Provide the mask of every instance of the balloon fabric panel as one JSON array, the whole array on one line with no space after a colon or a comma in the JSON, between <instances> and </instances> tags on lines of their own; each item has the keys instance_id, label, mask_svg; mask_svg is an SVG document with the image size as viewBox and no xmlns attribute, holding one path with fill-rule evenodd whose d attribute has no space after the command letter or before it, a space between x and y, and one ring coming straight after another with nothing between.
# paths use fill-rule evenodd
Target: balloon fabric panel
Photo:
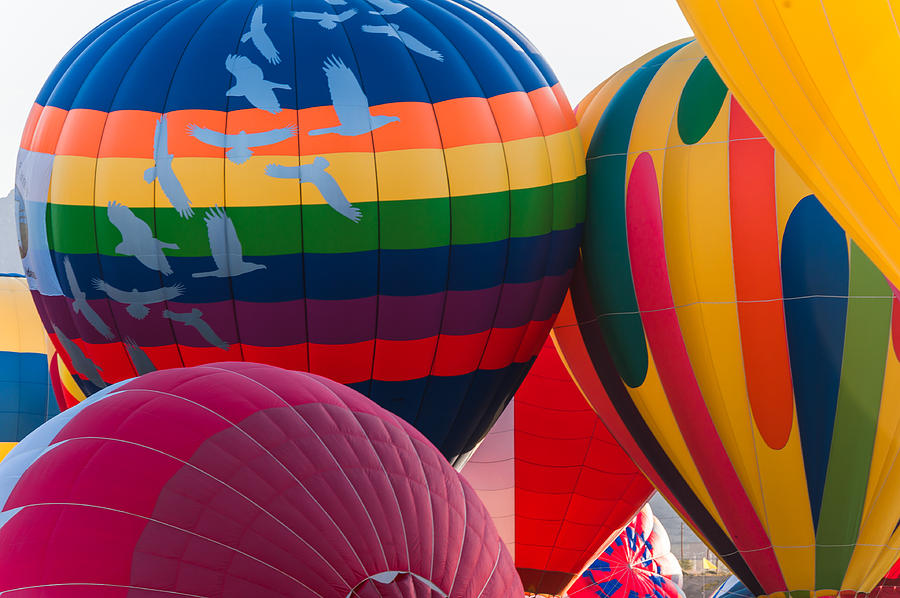
<instances>
[{"instance_id":1,"label":"balloon fabric panel","mask_svg":"<svg viewBox=\"0 0 900 598\"><path fill-rule=\"evenodd\" d=\"M17 202L28 223L22 234L26 269L45 326L87 395L115 381L158 369L228 360L248 360L319 373L351 386L417 425L452 461L473 448L528 370L556 316L570 278L584 218L583 153L571 108L554 75L532 45L503 19L472 3L430 0L382 5L360 0L325 7L310 0L177 0L140 3L102 23L64 57L40 92L23 133L17 172Z\"/></svg>"},{"instance_id":2,"label":"balloon fabric panel","mask_svg":"<svg viewBox=\"0 0 900 598\"><path fill-rule=\"evenodd\" d=\"M564 366L552 341L548 339L531 370L508 407L463 469L463 473L486 505L512 555L526 591L533 594L560 595L592 561L596 554L607 546L653 492L652 487L609 433L587 403Z\"/></svg>"},{"instance_id":3,"label":"balloon fabric panel","mask_svg":"<svg viewBox=\"0 0 900 598\"><path fill-rule=\"evenodd\" d=\"M510 596L524 593L511 562L485 509L470 488L426 439L409 425L348 388L316 376L256 364L230 363L154 373L104 389L45 425L20 444L3 464L1 547L19 547L2 559L0 590L13 593L22 588L65 587L67 592L93 592L97 587L117 589L112 595L169 593L211 596L251 595L255 596L384 597ZM53 554L69 554L62 563Z\"/></svg>"},{"instance_id":4,"label":"balloon fabric panel","mask_svg":"<svg viewBox=\"0 0 900 598\"><path fill-rule=\"evenodd\" d=\"M767 142L712 69L697 42L667 45L617 73L579 105L578 116L592 141L587 155L589 199L583 256L554 332L564 358L582 390L619 442L677 510L757 596L870 590L895 560L898 480L891 472L898 453L892 438L900 417L891 399L900 380L892 328L896 328L893 291L882 273L828 213L798 173ZM593 244L605 243L612 228L624 243L618 250L588 251ZM626 139L625 150L601 151L612 137ZM618 298L633 292L633 309ZM621 114L633 115L622 132Z\"/></svg>"}]
</instances>

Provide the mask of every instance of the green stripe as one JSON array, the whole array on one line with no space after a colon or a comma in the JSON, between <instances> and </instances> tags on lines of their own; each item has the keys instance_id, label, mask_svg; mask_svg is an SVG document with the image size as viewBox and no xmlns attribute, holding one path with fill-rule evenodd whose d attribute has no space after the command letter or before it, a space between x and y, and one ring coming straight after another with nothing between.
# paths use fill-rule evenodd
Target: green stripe
<instances>
[{"instance_id":1,"label":"green stripe","mask_svg":"<svg viewBox=\"0 0 900 598\"><path fill-rule=\"evenodd\" d=\"M846 333L834 430L818 528L816 532L816 589L840 590L858 537L869 475L882 393L891 322L892 292L883 275L855 244L851 244L850 264L851 268Z\"/></svg>"},{"instance_id":2,"label":"green stripe","mask_svg":"<svg viewBox=\"0 0 900 598\"><path fill-rule=\"evenodd\" d=\"M626 221L626 193L627 153L636 116L646 91L658 71L667 60L685 44L681 44L663 53L640 66L618 90L603 113L590 143L587 161L587 190L588 198L583 247L585 273L595 313L600 316L598 322L618 373L629 387L636 388L645 380L649 366L647 346L632 279Z\"/></svg>"},{"instance_id":3,"label":"green stripe","mask_svg":"<svg viewBox=\"0 0 900 598\"><path fill-rule=\"evenodd\" d=\"M300 206L239 207L227 209L242 242L244 254L260 256L294 254L300 252L302 222L304 250L313 253L341 253L385 249L421 249L445 246L452 239L453 244L477 244L498 241L509 237L524 238L546 234L554 230L569 230L584 221L584 176L575 180L537 188L452 198L452 217L449 198L359 203L363 218L356 224L324 205ZM58 205L50 205L48 238L52 251L72 254L100 253L115 256L115 248L121 241L121 235L108 219L105 207ZM209 256L209 248L202 208L190 220L183 219L172 209L133 208L133 212L150 225L159 240L179 244L180 249L166 254L183 257Z\"/></svg>"}]
</instances>

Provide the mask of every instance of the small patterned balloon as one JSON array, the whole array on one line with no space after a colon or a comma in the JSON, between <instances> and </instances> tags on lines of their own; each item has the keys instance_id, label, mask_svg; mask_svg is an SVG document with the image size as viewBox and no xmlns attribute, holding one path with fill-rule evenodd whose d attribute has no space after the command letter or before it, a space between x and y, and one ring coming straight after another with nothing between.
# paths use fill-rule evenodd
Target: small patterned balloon
<instances>
[{"instance_id":1,"label":"small patterned balloon","mask_svg":"<svg viewBox=\"0 0 900 598\"><path fill-rule=\"evenodd\" d=\"M568 596L572 598L588 598L594 596L606 598L685 598L682 589L682 570L677 559L672 553L669 537L647 503L623 531L569 589Z\"/></svg>"}]
</instances>

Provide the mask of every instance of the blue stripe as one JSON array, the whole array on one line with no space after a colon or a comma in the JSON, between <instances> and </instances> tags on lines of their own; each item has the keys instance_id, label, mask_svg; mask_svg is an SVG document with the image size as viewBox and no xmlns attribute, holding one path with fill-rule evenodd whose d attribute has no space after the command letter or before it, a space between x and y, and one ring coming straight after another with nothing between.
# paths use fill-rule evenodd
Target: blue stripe
<instances>
[{"instance_id":1,"label":"blue stripe","mask_svg":"<svg viewBox=\"0 0 900 598\"><path fill-rule=\"evenodd\" d=\"M266 31L280 53L281 64L269 64L251 42L240 42L259 0L159 0L141 3L108 20L73 48L60 63L38 96L38 103L64 109L175 111L188 109L235 110L253 107L244 97L227 97L225 93L235 81L225 67L225 58L232 53L246 56L263 69L267 81L290 85L292 90L275 90L282 108L291 109L332 105L332 101L322 68L325 58L335 54L354 72L372 106L393 102L436 102L465 97L489 97L517 91L531 91L557 82L548 65L529 46L523 53L507 38L521 35L501 20L495 29L482 19L492 17L488 11L474 11L445 0L410 2L410 7L388 18L372 13L374 6L363 0L348 0L344 6L330 6L318 0L267 0L263 5ZM398 38L361 30L363 25L383 27L391 23L443 56L442 62L409 50ZM312 20L291 18L291 11L336 12L354 9L358 14L329 30Z\"/></svg>"},{"instance_id":2,"label":"blue stripe","mask_svg":"<svg viewBox=\"0 0 900 598\"><path fill-rule=\"evenodd\" d=\"M166 286L181 284L186 291L178 300L185 303L209 303L232 299L251 302L277 302L303 299L305 286L306 298L328 300L363 298L375 295L410 296L433 294L447 290L464 291L492 288L504 282L509 284L533 282L547 276L559 276L571 271L571 258L580 239L580 225L575 228L534 237L518 238L490 243L414 250L389 250L326 254L297 254L277 256L245 256L245 261L265 265L267 269L261 269L233 278L194 278L191 274L215 270L215 265L211 257L180 258L169 255L168 260L174 273L162 280ZM91 280L98 278L121 290L148 290L160 288L160 274L139 264L134 257L51 252L63 294L73 298L63 266L65 257L69 257L80 287L89 299L101 299L107 296L95 289Z\"/></svg>"},{"instance_id":3,"label":"blue stripe","mask_svg":"<svg viewBox=\"0 0 900 598\"><path fill-rule=\"evenodd\" d=\"M0 441L4 442L19 441L50 418L59 413L58 406L50 384L48 360L46 354L24 353L0 351Z\"/></svg>"},{"instance_id":4,"label":"blue stripe","mask_svg":"<svg viewBox=\"0 0 900 598\"><path fill-rule=\"evenodd\" d=\"M799 201L787 222L782 241L782 281L785 300L784 306L791 368L812 516L817 527L825 483L839 389L848 301L849 277L849 257L846 235L813 195Z\"/></svg>"}]
</instances>

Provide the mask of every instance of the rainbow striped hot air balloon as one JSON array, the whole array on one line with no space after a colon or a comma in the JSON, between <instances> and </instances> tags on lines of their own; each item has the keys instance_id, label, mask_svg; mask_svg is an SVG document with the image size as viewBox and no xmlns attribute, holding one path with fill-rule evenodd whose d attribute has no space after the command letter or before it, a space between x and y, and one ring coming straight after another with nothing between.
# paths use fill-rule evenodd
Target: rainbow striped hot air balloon
<instances>
[{"instance_id":1,"label":"rainbow striped hot air balloon","mask_svg":"<svg viewBox=\"0 0 900 598\"><path fill-rule=\"evenodd\" d=\"M59 413L60 409L51 384L48 363L48 352L51 348L33 303L24 277L14 274L0 274L0 457L4 456L15 444L48 419Z\"/></svg>"},{"instance_id":2,"label":"rainbow striped hot air balloon","mask_svg":"<svg viewBox=\"0 0 900 598\"><path fill-rule=\"evenodd\" d=\"M451 459L473 447L520 382L547 335L568 285L583 222L583 157L572 111L552 72L531 44L502 19L469 0L417 0L406 2L351 0L332 5L313 0L164 0L138 3L97 27L69 52L41 90L24 132L19 161L16 196L25 220L23 257L39 309L56 346L69 355L86 391L151 370L226 360L249 360L319 373L351 386L414 423Z\"/></svg>"},{"instance_id":3,"label":"rainbow striped hot air balloon","mask_svg":"<svg viewBox=\"0 0 900 598\"><path fill-rule=\"evenodd\" d=\"M773 150L730 94L695 41L666 45L615 74L580 105L580 124L591 145L588 151L589 201L582 269L573 285L572 299L557 324L557 339L577 380L620 443L661 491L755 595L823 596L840 591L869 591L895 560L900 541L900 472L895 432L900 422L899 304L884 276L830 216L782 156ZM607 392L593 390L602 382Z\"/></svg>"}]
</instances>

